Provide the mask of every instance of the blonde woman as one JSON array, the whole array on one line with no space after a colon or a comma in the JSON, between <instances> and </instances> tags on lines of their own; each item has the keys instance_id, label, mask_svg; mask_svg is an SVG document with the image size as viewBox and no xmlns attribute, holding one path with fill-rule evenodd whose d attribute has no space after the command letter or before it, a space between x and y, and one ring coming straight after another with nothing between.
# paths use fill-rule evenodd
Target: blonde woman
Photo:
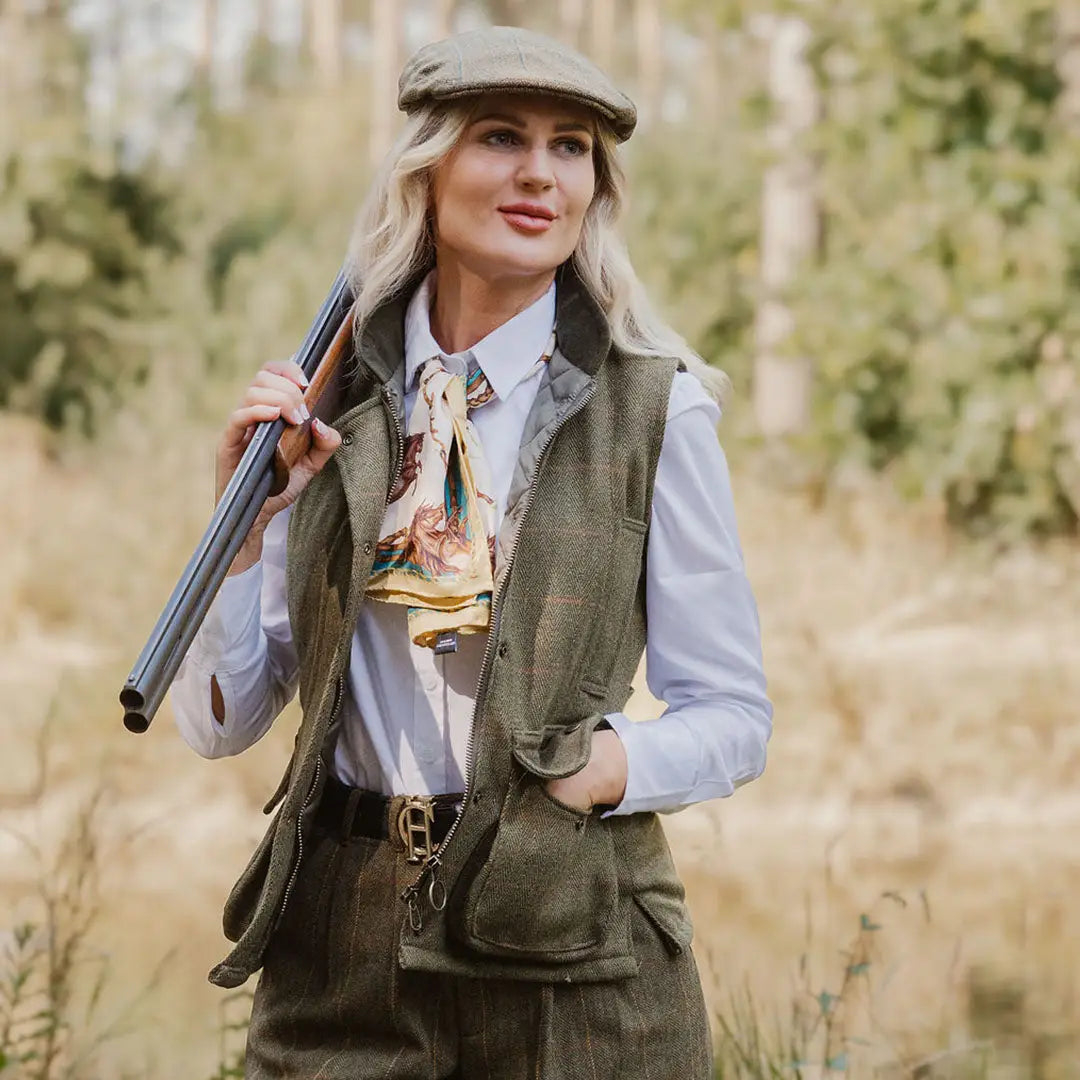
<instances>
[{"instance_id":1,"label":"blonde woman","mask_svg":"<svg viewBox=\"0 0 1080 1080\"><path fill-rule=\"evenodd\" d=\"M236 947L210 974L216 985L237 986L260 968L246 1053L249 1077L706 1079L713 1069L709 1028L684 899L657 814L730 793L762 772L771 725L754 597L744 571L725 459L715 435L724 376L712 371L653 313L617 230L627 187L615 149L635 128L634 104L585 58L538 34L493 27L422 48L402 70L399 101L409 120L366 200L351 250L356 351L333 424L313 423L313 444L282 495L268 500L173 685L174 712L185 741L208 758L239 753L258 740L298 689L303 714L292 759L266 810L276 817L226 903L224 929ZM301 369L285 361L265 365L228 421L218 452L217 487L221 494L257 421L307 422ZM650 690L668 705L660 719L631 724L623 712L643 649Z\"/></svg>"}]
</instances>

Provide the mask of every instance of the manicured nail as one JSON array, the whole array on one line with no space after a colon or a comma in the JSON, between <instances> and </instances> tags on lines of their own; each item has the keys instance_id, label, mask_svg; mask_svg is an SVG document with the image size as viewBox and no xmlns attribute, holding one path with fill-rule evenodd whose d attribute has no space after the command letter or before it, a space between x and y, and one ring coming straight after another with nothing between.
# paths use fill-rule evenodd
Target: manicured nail
<instances>
[{"instance_id":1,"label":"manicured nail","mask_svg":"<svg viewBox=\"0 0 1080 1080\"><path fill-rule=\"evenodd\" d=\"M326 428L322 421L316 417L312 421L312 428L320 435L326 435Z\"/></svg>"},{"instance_id":2,"label":"manicured nail","mask_svg":"<svg viewBox=\"0 0 1080 1080\"><path fill-rule=\"evenodd\" d=\"M310 381L301 368L299 379L300 377L300 386L306 387L310 385Z\"/></svg>"},{"instance_id":3,"label":"manicured nail","mask_svg":"<svg viewBox=\"0 0 1080 1080\"><path fill-rule=\"evenodd\" d=\"M300 410L301 419L306 420L310 419L310 413L308 408L305 403L301 403Z\"/></svg>"}]
</instances>

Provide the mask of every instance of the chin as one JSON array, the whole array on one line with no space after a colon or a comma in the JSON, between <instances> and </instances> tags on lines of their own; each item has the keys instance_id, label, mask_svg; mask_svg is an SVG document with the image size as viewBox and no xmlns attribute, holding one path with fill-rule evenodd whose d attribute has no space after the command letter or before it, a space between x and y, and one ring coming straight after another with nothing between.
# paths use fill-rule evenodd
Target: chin
<instances>
[{"instance_id":1,"label":"chin","mask_svg":"<svg viewBox=\"0 0 1080 1080\"><path fill-rule=\"evenodd\" d=\"M554 270L571 255L549 247L543 249L537 244L534 250L518 247L510 249L504 248L474 253L474 266L486 266L492 274L523 276L548 273Z\"/></svg>"}]
</instances>

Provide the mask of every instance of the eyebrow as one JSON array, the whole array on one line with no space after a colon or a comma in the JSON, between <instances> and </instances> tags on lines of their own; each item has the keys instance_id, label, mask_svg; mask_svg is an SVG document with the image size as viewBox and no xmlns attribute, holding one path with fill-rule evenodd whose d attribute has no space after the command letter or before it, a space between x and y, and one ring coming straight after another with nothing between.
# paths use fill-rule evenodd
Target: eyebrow
<instances>
[{"instance_id":1,"label":"eyebrow","mask_svg":"<svg viewBox=\"0 0 1080 1080\"><path fill-rule=\"evenodd\" d=\"M472 123L477 123L487 120L496 120L510 124L519 129L527 126L520 118L510 114L495 112L489 112L477 117ZM585 125L577 121L557 124L555 128L556 133L576 131L592 135L592 131Z\"/></svg>"}]
</instances>

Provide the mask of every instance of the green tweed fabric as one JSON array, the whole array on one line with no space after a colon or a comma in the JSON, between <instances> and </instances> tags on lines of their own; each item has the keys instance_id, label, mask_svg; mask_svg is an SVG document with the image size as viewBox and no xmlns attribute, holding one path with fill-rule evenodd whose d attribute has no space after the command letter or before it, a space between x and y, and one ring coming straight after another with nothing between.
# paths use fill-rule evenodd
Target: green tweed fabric
<instances>
[{"instance_id":1,"label":"green tweed fabric","mask_svg":"<svg viewBox=\"0 0 1080 1080\"><path fill-rule=\"evenodd\" d=\"M311 834L288 908L267 949L252 1008L245 1065L248 1080L315 1077L325 1080L449 1078L456 1080L628 1080L712 1080L712 1066L708 1019L696 964L690 949L672 956L641 908L631 912L630 936L640 976L607 983L526 982L404 970L396 962L398 896L415 870L404 861L401 839L377 840L361 837L342 843L338 835Z\"/></svg>"},{"instance_id":2,"label":"green tweed fabric","mask_svg":"<svg viewBox=\"0 0 1080 1080\"><path fill-rule=\"evenodd\" d=\"M593 729L606 713L624 708L645 642L645 550L655 471L677 361L625 356L613 347L604 313L568 263L560 267L556 295L557 348L526 423L499 541L506 551L516 543L508 574L499 578L487 682L474 719L475 759L470 797L455 833L441 853L440 879L450 898L441 912L420 895L421 926L414 930L399 899L396 913L402 927L397 960L406 969L479 977L570 983L627 978L639 972L632 926L643 915L672 957L686 952L693 934L682 889L657 815L584 816L552 800L542 786L547 778L572 774L587 763ZM400 447L404 310L419 275L373 314L359 341L360 376L336 423L344 443L296 503L290 524L287 577L290 617L299 654L302 721L273 824L226 903L224 928L236 947L209 975L218 986L237 986L258 968L282 912L287 911L323 780L351 641Z\"/></svg>"},{"instance_id":3,"label":"green tweed fabric","mask_svg":"<svg viewBox=\"0 0 1080 1080\"><path fill-rule=\"evenodd\" d=\"M609 121L619 142L627 140L635 129L637 117L635 103L614 85L604 72L583 55L548 36L518 27L497 26L464 32L421 47L406 61L399 78L398 107L408 113L431 100L448 100L497 92L544 93L564 97L597 110Z\"/></svg>"}]
</instances>

